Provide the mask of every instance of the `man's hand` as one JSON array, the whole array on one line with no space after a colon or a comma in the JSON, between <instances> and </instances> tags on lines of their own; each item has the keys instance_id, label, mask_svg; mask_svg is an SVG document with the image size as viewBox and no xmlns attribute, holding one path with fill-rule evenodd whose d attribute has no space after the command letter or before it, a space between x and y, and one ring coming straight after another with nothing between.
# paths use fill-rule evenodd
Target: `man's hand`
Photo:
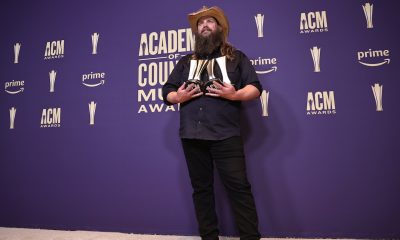
<instances>
[{"instance_id":1,"label":"man's hand","mask_svg":"<svg viewBox=\"0 0 400 240\"><path fill-rule=\"evenodd\" d=\"M206 93L206 95L216 97L221 97L229 100L236 101L246 101L254 99L260 96L260 91L254 86L250 84L236 91L233 85L225 83L221 84L217 82L216 82L212 84L216 87L215 88L209 87L207 89L208 93Z\"/></svg>"},{"instance_id":2,"label":"man's hand","mask_svg":"<svg viewBox=\"0 0 400 240\"><path fill-rule=\"evenodd\" d=\"M216 97L220 97L225 98L229 100L239 100L237 99L236 98L236 91L233 85L229 84L221 84L217 82L213 82L214 88L212 87L207 87L207 91L206 95Z\"/></svg>"},{"instance_id":3,"label":"man's hand","mask_svg":"<svg viewBox=\"0 0 400 240\"><path fill-rule=\"evenodd\" d=\"M167 100L171 103L175 104L178 103L182 103L192 99L200 96L203 95L198 85L190 84L186 87L186 84L182 84L177 90L176 92L170 92L167 96Z\"/></svg>"}]
</instances>

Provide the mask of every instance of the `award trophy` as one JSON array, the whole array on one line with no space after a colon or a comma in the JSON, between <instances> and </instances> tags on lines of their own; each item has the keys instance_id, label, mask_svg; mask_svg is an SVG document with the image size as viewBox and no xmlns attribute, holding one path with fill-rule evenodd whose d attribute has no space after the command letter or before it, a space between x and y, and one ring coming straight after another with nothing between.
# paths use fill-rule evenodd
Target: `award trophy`
<instances>
[{"instance_id":1,"label":"award trophy","mask_svg":"<svg viewBox=\"0 0 400 240\"><path fill-rule=\"evenodd\" d=\"M203 91L203 85L200 78L201 76L201 74L207 65L208 61L209 60L191 60L190 63L189 79L183 84L185 84L185 88L189 87L189 85L193 84L192 89L198 86Z\"/></svg>"},{"instance_id":2,"label":"award trophy","mask_svg":"<svg viewBox=\"0 0 400 240\"><path fill-rule=\"evenodd\" d=\"M221 56L223 57L216 58L217 63L220 68L222 76L223 82L229 84L231 84L231 81L228 76L226 65L226 56Z\"/></svg>"},{"instance_id":3,"label":"award trophy","mask_svg":"<svg viewBox=\"0 0 400 240\"><path fill-rule=\"evenodd\" d=\"M214 84L216 82L217 82L222 85L223 85L223 83L220 79L215 77L214 73L215 59L211 59L208 64L207 67L207 71L209 78L209 80L204 83L203 86L203 92L207 92L207 88L209 87L212 88L216 88Z\"/></svg>"},{"instance_id":4,"label":"award trophy","mask_svg":"<svg viewBox=\"0 0 400 240\"><path fill-rule=\"evenodd\" d=\"M228 76L226 68L226 56L208 60L190 60L190 67L188 80L184 83L186 89L189 85L193 84L192 89L198 86L203 93L208 93L207 87L216 88L214 84L216 82L222 85L226 84L232 84ZM215 76L214 71L215 64L217 64L220 68L223 80ZM205 68L207 68L208 77L208 81L201 81L201 75Z\"/></svg>"}]
</instances>

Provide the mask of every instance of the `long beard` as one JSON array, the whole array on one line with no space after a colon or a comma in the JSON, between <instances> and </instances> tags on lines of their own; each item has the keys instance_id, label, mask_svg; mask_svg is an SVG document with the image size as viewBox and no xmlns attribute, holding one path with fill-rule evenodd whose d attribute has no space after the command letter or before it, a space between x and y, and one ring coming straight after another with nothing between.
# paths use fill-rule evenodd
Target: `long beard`
<instances>
[{"instance_id":1,"label":"long beard","mask_svg":"<svg viewBox=\"0 0 400 240\"><path fill-rule=\"evenodd\" d=\"M217 28L217 30L213 32L209 35L205 37L198 33L195 33L195 48L194 53L199 57L206 57L212 53L222 45L223 41L223 35L221 29Z\"/></svg>"}]
</instances>

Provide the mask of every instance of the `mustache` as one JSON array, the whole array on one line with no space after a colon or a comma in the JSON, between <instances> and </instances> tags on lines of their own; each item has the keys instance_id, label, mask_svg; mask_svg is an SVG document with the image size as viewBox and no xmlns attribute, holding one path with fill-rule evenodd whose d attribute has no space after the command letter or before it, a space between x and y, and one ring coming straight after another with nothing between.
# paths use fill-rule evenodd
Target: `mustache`
<instances>
[{"instance_id":1,"label":"mustache","mask_svg":"<svg viewBox=\"0 0 400 240\"><path fill-rule=\"evenodd\" d=\"M206 26L201 30L201 34L202 33L207 30L210 31L212 30Z\"/></svg>"}]
</instances>

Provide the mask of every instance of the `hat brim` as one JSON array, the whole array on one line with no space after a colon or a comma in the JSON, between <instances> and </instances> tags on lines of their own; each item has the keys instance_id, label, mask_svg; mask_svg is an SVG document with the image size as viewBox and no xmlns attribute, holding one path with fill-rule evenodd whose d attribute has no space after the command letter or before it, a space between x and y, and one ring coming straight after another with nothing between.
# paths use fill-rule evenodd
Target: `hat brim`
<instances>
[{"instance_id":1,"label":"hat brim","mask_svg":"<svg viewBox=\"0 0 400 240\"><path fill-rule=\"evenodd\" d=\"M194 33L198 32L197 24L199 19L203 17L208 16L215 18L218 22L218 23L222 28L224 36L227 37L229 33L229 23L227 18L222 10L222 9L219 8L215 6L208 8L204 8L196 12L188 14L188 18L189 22L191 28Z\"/></svg>"}]
</instances>

